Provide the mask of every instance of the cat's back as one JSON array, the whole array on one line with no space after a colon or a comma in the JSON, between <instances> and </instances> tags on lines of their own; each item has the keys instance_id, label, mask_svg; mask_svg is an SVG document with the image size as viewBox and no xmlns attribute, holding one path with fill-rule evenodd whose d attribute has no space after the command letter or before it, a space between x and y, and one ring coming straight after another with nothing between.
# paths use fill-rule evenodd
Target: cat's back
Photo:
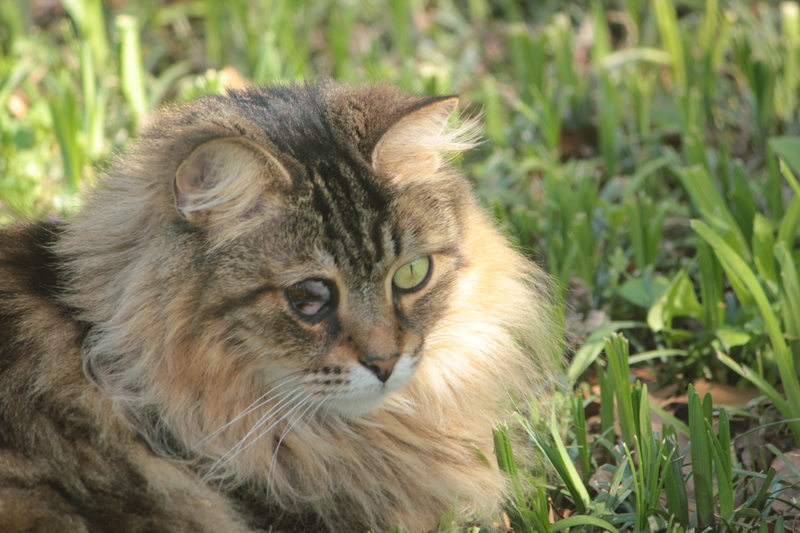
<instances>
[{"instance_id":1,"label":"cat's back","mask_svg":"<svg viewBox=\"0 0 800 533\"><path fill-rule=\"evenodd\" d=\"M63 439L52 430L54 425L68 425L58 414L72 411L68 403L60 403L60 392L79 393L83 381L80 371L79 340L81 333L79 324L70 318L67 309L58 302L58 262L50 247L61 232L55 224L31 223L0 229L0 531L45 531L58 521L62 521L66 532L80 527L69 515L70 481L56 474L56 464L62 460L58 448L63 449ZM48 382L53 374L60 377L58 384ZM59 368L46 368L55 361L60 361Z\"/></svg>"},{"instance_id":2,"label":"cat's back","mask_svg":"<svg viewBox=\"0 0 800 533\"><path fill-rule=\"evenodd\" d=\"M0 229L0 381L3 385L1 394L8 395L9 381L18 380L22 374L30 374L32 367L36 366L43 352L55 349L64 353L76 350L79 342L80 325L71 319L66 308L58 302L59 282L58 260L50 248L58 237L60 229L56 224L37 222Z\"/></svg>"},{"instance_id":3,"label":"cat's back","mask_svg":"<svg viewBox=\"0 0 800 533\"><path fill-rule=\"evenodd\" d=\"M247 531L226 502L181 469L150 454L114 413L110 400L86 378L82 370L81 349L84 327L59 300L63 289L59 257L51 250L62 229L51 223L33 223L0 229L0 533L34 532L223 531Z\"/></svg>"},{"instance_id":4,"label":"cat's back","mask_svg":"<svg viewBox=\"0 0 800 533\"><path fill-rule=\"evenodd\" d=\"M63 289L58 258L51 248L61 233L59 225L43 222L37 222L0 229L0 405L1 423L24 414L22 399L35 400L52 396L53 391L69 391L72 395L89 385L82 372L80 345L83 334L82 325L72 317L68 308L58 300ZM7 446L24 437L27 427L18 427L16 432L5 428L0 429L0 442ZM55 402L58 398L47 398Z\"/></svg>"}]
</instances>

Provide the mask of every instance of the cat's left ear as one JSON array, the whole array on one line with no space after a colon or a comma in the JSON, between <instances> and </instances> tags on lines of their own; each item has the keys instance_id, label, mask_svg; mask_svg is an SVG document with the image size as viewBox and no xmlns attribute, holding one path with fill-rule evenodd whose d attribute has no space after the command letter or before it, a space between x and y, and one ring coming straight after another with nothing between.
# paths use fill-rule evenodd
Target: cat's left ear
<instances>
[{"instance_id":1,"label":"cat's left ear","mask_svg":"<svg viewBox=\"0 0 800 533\"><path fill-rule=\"evenodd\" d=\"M458 97L447 97L417 109L402 118L385 133L375 146L372 156L373 167L378 171L390 175L393 180L404 180L430 177L441 167L447 154L469 148L471 144L458 141L462 136L460 131L444 133L449 118L456 109L458 102Z\"/></svg>"}]
</instances>

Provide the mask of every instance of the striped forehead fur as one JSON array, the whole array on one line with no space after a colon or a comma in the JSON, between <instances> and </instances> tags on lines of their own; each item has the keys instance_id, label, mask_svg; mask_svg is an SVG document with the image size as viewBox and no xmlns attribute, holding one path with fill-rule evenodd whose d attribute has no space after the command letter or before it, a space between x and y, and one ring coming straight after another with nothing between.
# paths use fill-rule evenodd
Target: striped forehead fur
<instances>
[{"instance_id":1,"label":"striped forehead fur","mask_svg":"<svg viewBox=\"0 0 800 533\"><path fill-rule=\"evenodd\" d=\"M343 161L347 161L351 175L359 176L358 168L375 167L375 146L392 127L417 108L441 99L405 96L392 86L354 87L351 93L328 83L317 84L233 92L230 98L212 97L190 104L188 112L164 113L144 135L133 161L146 159L146 171L151 173L154 166L166 169L161 186L169 184L175 159L185 159L193 149L205 142L230 138L243 138L270 153L293 179L296 187L309 180L325 165L332 165L342 175ZM267 180L256 180L246 161L230 161L241 154L233 154L224 164L234 163L226 181L216 182L213 187L197 192L191 211L207 211L216 209L225 218L217 245L231 237L244 235L253 227L254 219L239 215L257 207L256 202L269 203L258 186L268 188ZM479 131L475 121L464 121L456 128L445 128L431 121L418 121L395 142L390 156L396 160L401 153L400 166L408 174L420 174L417 164L423 152L436 159L438 168L454 153L472 148ZM366 192L370 206L379 212L387 200L384 184L361 178L354 193ZM204 121L206 115L221 115L225 120ZM160 153L167 161L151 160ZM355 180L338 180L345 187ZM402 173L393 167L392 174ZM130 168L130 173L137 173L138 169Z\"/></svg>"}]
</instances>

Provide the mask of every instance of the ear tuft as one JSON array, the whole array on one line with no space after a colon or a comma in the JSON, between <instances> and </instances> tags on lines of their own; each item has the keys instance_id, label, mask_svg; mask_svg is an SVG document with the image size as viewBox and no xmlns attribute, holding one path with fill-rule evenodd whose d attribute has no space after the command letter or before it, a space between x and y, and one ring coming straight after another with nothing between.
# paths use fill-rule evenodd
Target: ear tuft
<instances>
[{"instance_id":1,"label":"ear tuft","mask_svg":"<svg viewBox=\"0 0 800 533\"><path fill-rule=\"evenodd\" d=\"M224 138L206 142L194 150L180 165L175 175L174 188L176 207L183 217L193 223L211 229L225 226L240 220L264 202L267 194L281 184L288 185L291 181L288 173L281 163L264 149L248 140L240 138Z\"/></svg>"},{"instance_id":2,"label":"ear tuft","mask_svg":"<svg viewBox=\"0 0 800 533\"><path fill-rule=\"evenodd\" d=\"M435 102L412 112L401 119L386 132L376 145L372 155L373 166L376 170L390 175L393 180L422 179L434 175L441 167L449 154L469 149L475 145L476 129L473 123L468 123L463 127L446 132L447 121L455 110L458 103L458 97L449 97Z\"/></svg>"}]
</instances>

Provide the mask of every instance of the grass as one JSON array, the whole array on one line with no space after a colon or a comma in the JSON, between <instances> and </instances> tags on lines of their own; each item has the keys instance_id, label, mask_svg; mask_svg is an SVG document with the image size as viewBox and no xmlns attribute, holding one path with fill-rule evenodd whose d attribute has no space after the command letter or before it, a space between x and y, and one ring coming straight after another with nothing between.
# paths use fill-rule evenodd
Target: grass
<instances>
[{"instance_id":1,"label":"grass","mask_svg":"<svg viewBox=\"0 0 800 533\"><path fill-rule=\"evenodd\" d=\"M519 420L546 463L540 471L517 468L505 429L495 433L499 462L515 482L506 511L515 531L796 531L798 470L787 457L800 443L800 387L796 368L800 344L800 251L796 234L800 218L800 115L800 9L797 2L751 4L721 1L517 2L510 0L372 1L194 0L185 2L72 0L52 5L0 0L0 224L24 218L61 217L76 207L82 190L93 184L111 154L124 145L155 106L220 91L241 77L261 83L329 76L346 81L386 80L416 92L461 94L466 115L482 114L487 141L463 161L483 199L522 247L548 269L568 304L567 323L573 345L558 402L569 416L556 420ZM732 394L698 394L695 389L706 383L728 386Z\"/></svg>"}]
</instances>

